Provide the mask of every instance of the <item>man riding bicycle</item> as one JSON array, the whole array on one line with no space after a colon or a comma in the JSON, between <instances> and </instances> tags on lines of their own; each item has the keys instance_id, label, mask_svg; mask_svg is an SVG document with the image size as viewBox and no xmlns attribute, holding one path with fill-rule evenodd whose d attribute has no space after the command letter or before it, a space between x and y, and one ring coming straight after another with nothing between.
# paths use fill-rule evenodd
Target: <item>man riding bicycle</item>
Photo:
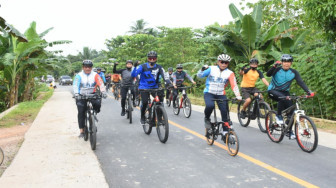
<instances>
[{"instance_id":1,"label":"man riding bicycle","mask_svg":"<svg viewBox=\"0 0 336 188\"><path fill-rule=\"evenodd\" d=\"M177 71L173 73L173 84L174 88L173 93L173 105L175 108L175 101L179 91L178 87L183 87L183 83L185 78L188 78L193 84L197 84L196 83L184 70L183 72L183 65L181 64L177 64L176 69Z\"/></svg>"},{"instance_id":2,"label":"man riding bicycle","mask_svg":"<svg viewBox=\"0 0 336 188\"><path fill-rule=\"evenodd\" d=\"M279 124L284 124L283 119L281 112L287 108L293 105L292 100L281 100L279 97L291 96L289 92L291 83L295 79L297 83L307 94L307 95L314 96L314 93L308 89L307 85L303 81L299 73L294 69L290 68L292 64L293 60L292 56L288 54L283 54L281 58L281 62L277 61L269 70L266 75L272 78L271 82L268 88L268 93L271 99L278 102L277 108L278 108L277 112L276 121ZM295 134L291 131L287 133L291 139L295 139ZM294 113L290 112L289 117Z\"/></svg>"},{"instance_id":3,"label":"man riding bicycle","mask_svg":"<svg viewBox=\"0 0 336 188\"><path fill-rule=\"evenodd\" d=\"M127 68L123 69L116 70L116 68L119 63L116 63L114 64L113 73L117 73L121 74L122 79L121 84L121 108L122 106L121 116L125 116L125 109L126 97L129 87L131 91L133 96L133 106L135 106L134 99L135 101L134 90L134 79L131 75L133 67L133 61L131 60L127 60L126 63L126 67Z\"/></svg>"},{"instance_id":4,"label":"man riding bicycle","mask_svg":"<svg viewBox=\"0 0 336 188\"><path fill-rule=\"evenodd\" d=\"M210 117L213 110L215 106L213 99L226 99L225 87L230 82L231 88L235 95L238 100L242 100L239 92L239 88L236 82L236 78L233 72L227 68L231 60L230 56L226 54L220 54L217 59L217 66L203 66L201 70L197 74L198 77L201 78L207 77L206 82L206 86L204 90L204 98L206 106L204 112L205 116L204 119L205 127L207 131L205 136L208 137L211 126ZM220 110L221 114L222 120L226 126L222 127L227 131L227 126L229 126L227 116L226 101L221 102L217 104Z\"/></svg>"},{"instance_id":5,"label":"man riding bicycle","mask_svg":"<svg viewBox=\"0 0 336 188\"><path fill-rule=\"evenodd\" d=\"M137 67L137 63L135 66L136 68L132 72L132 77L135 77L134 78L140 74L140 78L139 87L140 90L153 89L157 89L159 84L159 77L160 75L163 79L164 77L164 71L162 67L160 65L156 64L157 60L157 54L155 51L151 51L147 54L148 62L143 64L142 64ZM149 92L141 91L141 98L142 102L141 111L141 119L140 121L143 126L145 123L145 112L148 104ZM163 101L164 93L160 91L159 90L158 94L160 102L162 102Z\"/></svg>"},{"instance_id":6,"label":"man riding bicycle","mask_svg":"<svg viewBox=\"0 0 336 188\"><path fill-rule=\"evenodd\" d=\"M85 116L85 112L87 107L86 105L86 101L81 99L77 99L79 95L91 94L95 93L98 86L99 86L100 90L102 93L105 99L106 95L104 84L100 76L96 73L92 71L93 64L91 60L84 60L82 64L82 72L78 73L75 78L73 82L73 91L76 99L76 103L78 111L78 123L80 131L79 137L82 138L84 137ZM94 99L96 100L92 100L92 104L95 111L98 113L100 112L101 103L101 99Z\"/></svg>"},{"instance_id":7,"label":"man riding bicycle","mask_svg":"<svg viewBox=\"0 0 336 188\"><path fill-rule=\"evenodd\" d=\"M258 78L260 78L266 86L270 86L269 85L268 81L264 78L263 73L259 70L257 70L258 64L259 63L258 59L252 58L249 63L250 67L248 68L244 66L240 71L240 75L244 75L241 83L241 87L242 95L245 100L245 103L243 104L243 108L241 112L242 119L246 118L246 109L251 102L252 100L250 97L250 95L258 96L258 92L260 92L255 86L255 84Z\"/></svg>"},{"instance_id":8,"label":"man riding bicycle","mask_svg":"<svg viewBox=\"0 0 336 188\"><path fill-rule=\"evenodd\" d=\"M97 69L97 73L101 78L103 80L104 84L106 84L106 80L105 77L104 72L101 71L101 68L98 67Z\"/></svg>"},{"instance_id":9,"label":"man riding bicycle","mask_svg":"<svg viewBox=\"0 0 336 188\"><path fill-rule=\"evenodd\" d=\"M169 88L173 86L172 84L173 82L173 69L174 68L170 67L168 68L168 72L165 72L165 79L166 95L166 99L168 99L171 91L170 90Z\"/></svg>"}]
</instances>

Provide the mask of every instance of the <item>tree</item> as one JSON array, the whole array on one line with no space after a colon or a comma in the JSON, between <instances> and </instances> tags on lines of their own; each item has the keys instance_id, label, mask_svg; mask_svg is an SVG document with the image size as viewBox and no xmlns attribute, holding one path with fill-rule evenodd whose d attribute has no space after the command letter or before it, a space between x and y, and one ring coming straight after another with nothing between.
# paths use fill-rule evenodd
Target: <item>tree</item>
<instances>
[{"instance_id":1,"label":"tree","mask_svg":"<svg viewBox=\"0 0 336 188\"><path fill-rule=\"evenodd\" d=\"M136 34L147 34L151 35L156 36L158 35L158 31L157 31L153 28L146 28L146 26L148 23L143 20L145 19L139 19L141 20L137 20L134 24L134 25L130 27L130 29L129 33Z\"/></svg>"}]
</instances>

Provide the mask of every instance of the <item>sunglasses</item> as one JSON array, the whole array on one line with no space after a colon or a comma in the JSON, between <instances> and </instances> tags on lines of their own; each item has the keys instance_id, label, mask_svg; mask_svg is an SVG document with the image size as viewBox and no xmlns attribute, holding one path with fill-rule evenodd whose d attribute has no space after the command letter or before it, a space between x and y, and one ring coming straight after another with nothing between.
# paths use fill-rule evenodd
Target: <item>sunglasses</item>
<instances>
[{"instance_id":1,"label":"sunglasses","mask_svg":"<svg viewBox=\"0 0 336 188\"><path fill-rule=\"evenodd\" d=\"M184 69L182 68L176 68L179 69Z\"/></svg>"},{"instance_id":2,"label":"sunglasses","mask_svg":"<svg viewBox=\"0 0 336 188\"><path fill-rule=\"evenodd\" d=\"M221 64L229 64L229 62L227 61L220 61Z\"/></svg>"},{"instance_id":3,"label":"sunglasses","mask_svg":"<svg viewBox=\"0 0 336 188\"><path fill-rule=\"evenodd\" d=\"M92 66L82 66L85 68L92 68Z\"/></svg>"},{"instance_id":4,"label":"sunglasses","mask_svg":"<svg viewBox=\"0 0 336 188\"><path fill-rule=\"evenodd\" d=\"M148 57L148 60L156 60L158 58L156 57Z\"/></svg>"},{"instance_id":5,"label":"sunglasses","mask_svg":"<svg viewBox=\"0 0 336 188\"><path fill-rule=\"evenodd\" d=\"M258 63L256 62L252 62L249 64L254 64L258 65Z\"/></svg>"}]
</instances>

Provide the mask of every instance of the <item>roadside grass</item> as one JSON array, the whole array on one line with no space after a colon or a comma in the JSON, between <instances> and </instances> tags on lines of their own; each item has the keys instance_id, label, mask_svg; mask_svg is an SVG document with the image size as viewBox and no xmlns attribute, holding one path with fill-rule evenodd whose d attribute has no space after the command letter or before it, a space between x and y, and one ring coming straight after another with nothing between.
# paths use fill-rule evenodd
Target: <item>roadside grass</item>
<instances>
[{"instance_id":1,"label":"roadside grass","mask_svg":"<svg viewBox=\"0 0 336 188\"><path fill-rule=\"evenodd\" d=\"M313 120L317 128L322 130L328 132L336 134L336 121L327 120L318 118L315 118L310 116ZM194 96L190 94L188 94L189 99L190 99L192 104L195 105L205 106L205 104L203 96ZM229 107L231 112L237 112L237 104L230 104L230 106ZM216 108L217 110L217 105Z\"/></svg>"},{"instance_id":2,"label":"roadside grass","mask_svg":"<svg viewBox=\"0 0 336 188\"><path fill-rule=\"evenodd\" d=\"M53 92L53 90L44 85L41 85L37 91L38 91L35 96L36 96L36 99L32 101L23 102L19 103L17 108L12 111L2 118L0 122L0 128L4 127L8 128L17 125L21 125L21 122L25 124L29 122L33 122L38 113L45 102L52 96Z\"/></svg>"}]
</instances>

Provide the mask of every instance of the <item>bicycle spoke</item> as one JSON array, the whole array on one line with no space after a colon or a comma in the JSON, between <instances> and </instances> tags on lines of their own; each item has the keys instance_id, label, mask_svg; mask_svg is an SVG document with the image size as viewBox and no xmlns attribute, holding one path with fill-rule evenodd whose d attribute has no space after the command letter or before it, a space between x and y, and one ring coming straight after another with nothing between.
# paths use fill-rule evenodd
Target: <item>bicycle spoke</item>
<instances>
[{"instance_id":1,"label":"bicycle spoke","mask_svg":"<svg viewBox=\"0 0 336 188\"><path fill-rule=\"evenodd\" d=\"M300 116L299 120L300 121L296 122L295 127L296 136L298 144L303 151L307 152L311 152L315 150L317 146L318 141L318 137L316 127L314 123L311 119L306 116Z\"/></svg>"}]
</instances>

